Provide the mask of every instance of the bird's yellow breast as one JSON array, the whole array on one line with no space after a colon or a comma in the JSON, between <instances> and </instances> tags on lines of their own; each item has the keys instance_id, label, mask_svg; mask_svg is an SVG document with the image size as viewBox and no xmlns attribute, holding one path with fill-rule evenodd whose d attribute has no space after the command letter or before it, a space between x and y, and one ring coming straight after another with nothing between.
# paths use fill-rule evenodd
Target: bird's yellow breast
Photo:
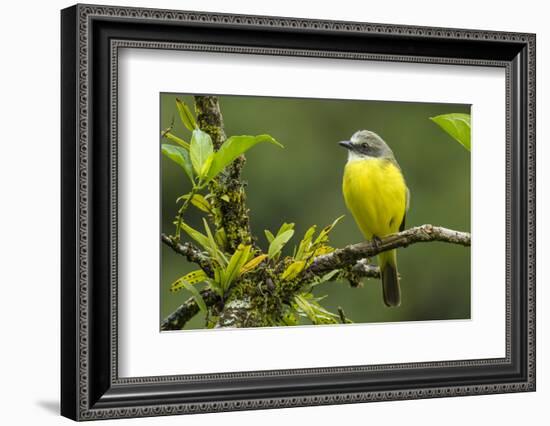
<instances>
[{"instance_id":1,"label":"bird's yellow breast","mask_svg":"<svg viewBox=\"0 0 550 426\"><path fill-rule=\"evenodd\" d=\"M371 158L349 161L345 167L343 181L343 193L346 205L351 212L366 239L371 240L373 236L381 237L398 231L406 211L407 189L402 173L396 165L386 159Z\"/></svg>"}]
</instances>

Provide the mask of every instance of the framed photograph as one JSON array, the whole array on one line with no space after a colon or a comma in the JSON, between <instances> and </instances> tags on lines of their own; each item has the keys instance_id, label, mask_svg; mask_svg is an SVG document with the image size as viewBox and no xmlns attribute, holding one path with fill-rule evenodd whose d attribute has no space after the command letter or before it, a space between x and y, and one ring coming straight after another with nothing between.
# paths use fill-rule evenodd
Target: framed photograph
<instances>
[{"instance_id":1,"label":"framed photograph","mask_svg":"<svg viewBox=\"0 0 550 426\"><path fill-rule=\"evenodd\" d=\"M535 35L502 32L115 7L77 5L61 11L62 43L62 368L61 413L69 419L84 420L484 394L535 390Z\"/></svg>"}]
</instances>

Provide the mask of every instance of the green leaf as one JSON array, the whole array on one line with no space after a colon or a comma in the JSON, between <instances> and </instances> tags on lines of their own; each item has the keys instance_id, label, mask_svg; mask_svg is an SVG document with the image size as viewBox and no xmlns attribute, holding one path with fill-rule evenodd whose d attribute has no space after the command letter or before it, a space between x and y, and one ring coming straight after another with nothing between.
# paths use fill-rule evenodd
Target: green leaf
<instances>
[{"instance_id":1,"label":"green leaf","mask_svg":"<svg viewBox=\"0 0 550 426\"><path fill-rule=\"evenodd\" d=\"M304 259L304 258L308 257L312 239L314 233L316 229L316 225L313 225L307 230L299 244L298 249L294 257L298 260Z\"/></svg>"},{"instance_id":2,"label":"green leaf","mask_svg":"<svg viewBox=\"0 0 550 426\"><path fill-rule=\"evenodd\" d=\"M328 241L328 235L337 224L343 219L344 215L342 215L333 221L333 223L323 228L313 244L316 246L325 242Z\"/></svg>"},{"instance_id":3,"label":"green leaf","mask_svg":"<svg viewBox=\"0 0 550 426\"><path fill-rule=\"evenodd\" d=\"M222 258L220 257L218 247L214 237L211 231L207 221L203 217L203 222L208 240L209 244L209 251L212 257L220 264L222 264Z\"/></svg>"},{"instance_id":4,"label":"green leaf","mask_svg":"<svg viewBox=\"0 0 550 426\"><path fill-rule=\"evenodd\" d=\"M240 274L244 274L249 272L256 268L267 256L266 254L261 254L246 263L242 268L240 272Z\"/></svg>"},{"instance_id":5,"label":"green leaf","mask_svg":"<svg viewBox=\"0 0 550 426\"><path fill-rule=\"evenodd\" d=\"M285 232L289 230L294 229L295 224L293 223L285 223L287 222L283 223L277 233L277 237L278 236Z\"/></svg>"},{"instance_id":6,"label":"green leaf","mask_svg":"<svg viewBox=\"0 0 550 426\"><path fill-rule=\"evenodd\" d=\"M210 136L206 133L199 129L193 130L190 146L190 156L191 162L196 173L200 176L204 166L209 156L213 155L213 145Z\"/></svg>"},{"instance_id":7,"label":"green leaf","mask_svg":"<svg viewBox=\"0 0 550 426\"><path fill-rule=\"evenodd\" d=\"M294 229L289 229L275 237L269 246L268 252L268 256L271 260L275 256L281 251L283 247L292 237L294 233Z\"/></svg>"},{"instance_id":8,"label":"green leaf","mask_svg":"<svg viewBox=\"0 0 550 426\"><path fill-rule=\"evenodd\" d=\"M190 156L187 150L181 147L168 144L162 144L161 149L163 154L181 166L192 182L193 182L193 171L191 163Z\"/></svg>"},{"instance_id":9,"label":"green leaf","mask_svg":"<svg viewBox=\"0 0 550 426\"><path fill-rule=\"evenodd\" d=\"M275 238L275 236L268 230L264 230L265 235L268 242L269 243L271 243Z\"/></svg>"},{"instance_id":10,"label":"green leaf","mask_svg":"<svg viewBox=\"0 0 550 426\"><path fill-rule=\"evenodd\" d=\"M295 313L291 310L287 310L283 316L281 322L283 325L288 326L295 326L299 324L299 319Z\"/></svg>"},{"instance_id":11,"label":"green leaf","mask_svg":"<svg viewBox=\"0 0 550 426\"><path fill-rule=\"evenodd\" d=\"M246 135L240 136L232 136L225 141L215 155L208 174L208 179L211 179L218 175L222 170L241 155L260 142L268 142L283 147L282 145L269 135L250 136Z\"/></svg>"},{"instance_id":12,"label":"green leaf","mask_svg":"<svg viewBox=\"0 0 550 426\"><path fill-rule=\"evenodd\" d=\"M192 271L185 275L181 277L173 283L171 284L170 289L171 292L175 292L185 288L185 284L183 282L193 285L204 281L208 278L206 274L202 269Z\"/></svg>"},{"instance_id":13,"label":"green leaf","mask_svg":"<svg viewBox=\"0 0 550 426\"><path fill-rule=\"evenodd\" d=\"M222 288L224 291L228 289L231 284L240 274L241 270L247 261L250 253L251 247L250 245L245 245L247 246L241 244L232 256L222 276Z\"/></svg>"},{"instance_id":14,"label":"green leaf","mask_svg":"<svg viewBox=\"0 0 550 426\"><path fill-rule=\"evenodd\" d=\"M217 245L214 238L213 234L211 231L207 221L203 217L203 222L207 236L209 240L211 248L216 249L217 249Z\"/></svg>"},{"instance_id":15,"label":"green leaf","mask_svg":"<svg viewBox=\"0 0 550 426\"><path fill-rule=\"evenodd\" d=\"M225 230L224 228L220 228L215 232L214 236L217 243L219 247L225 247L227 244L227 239L226 235Z\"/></svg>"},{"instance_id":16,"label":"green leaf","mask_svg":"<svg viewBox=\"0 0 550 426\"><path fill-rule=\"evenodd\" d=\"M207 213L212 213L212 207L208 201L205 197L199 194L194 194L192 199L191 200L191 204L198 208L198 209ZM177 203L183 200L187 200L190 196L190 194L186 194L181 196L176 199L176 203Z\"/></svg>"},{"instance_id":17,"label":"green leaf","mask_svg":"<svg viewBox=\"0 0 550 426\"><path fill-rule=\"evenodd\" d=\"M212 253L212 249L211 244L208 237L201 233L202 232L197 231L188 225L184 222L181 223L181 228L193 239L202 246L202 247Z\"/></svg>"},{"instance_id":18,"label":"green leaf","mask_svg":"<svg viewBox=\"0 0 550 426\"><path fill-rule=\"evenodd\" d=\"M211 213L212 209L212 208L209 202L202 195L198 194L194 194L193 198L191 199L191 203L200 210L205 212L207 213Z\"/></svg>"},{"instance_id":19,"label":"green leaf","mask_svg":"<svg viewBox=\"0 0 550 426\"><path fill-rule=\"evenodd\" d=\"M214 269L214 281L213 281L211 286L214 291L220 296L223 297L224 293L221 287L223 270L217 267L215 268Z\"/></svg>"},{"instance_id":20,"label":"green leaf","mask_svg":"<svg viewBox=\"0 0 550 426\"><path fill-rule=\"evenodd\" d=\"M469 114L459 113L450 113L429 118L438 125L453 138L466 148L469 152L471 149L471 118Z\"/></svg>"},{"instance_id":21,"label":"green leaf","mask_svg":"<svg viewBox=\"0 0 550 426\"><path fill-rule=\"evenodd\" d=\"M176 143L184 148L185 148L188 152L190 148L190 144L184 140L176 136L172 133L169 131L163 131L162 133L162 137L164 137L171 141Z\"/></svg>"},{"instance_id":22,"label":"green leaf","mask_svg":"<svg viewBox=\"0 0 550 426\"><path fill-rule=\"evenodd\" d=\"M207 314L208 309L204 300L199 292L196 287L185 281L181 281L184 288L193 294L192 295L194 299L202 313Z\"/></svg>"},{"instance_id":23,"label":"green leaf","mask_svg":"<svg viewBox=\"0 0 550 426\"><path fill-rule=\"evenodd\" d=\"M341 271L338 269L331 271L318 278L313 282L311 287L313 287L331 280Z\"/></svg>"},{"instance_id":24,"label":"green leaf","mask_svg":"<svg viewBox=\"0 0 550 426\"><path fill-rule=\"evenodd\" d=\"M297 295L294 297L294 301L299 309L305 314L314 324L315 316L313 309L304 297L300 295Z\"/></svg>"},{"instance_id":25,"label":"green leaf","mask_svg":"<svg viewBox=\"0 0 550 426\"><path fill-rule=\"evenodd\" d=\"M299 273L303 270L306 264L306 262L302 260L299 261L296 261L290 264L285 270L281 276L282 281L283 280L291 280L297 277Z\"/></svg>"},{"instance_id":26,"label":"green leaf","mask_svg":"<svg viewBox=\"0 0 550 426\"><path fill-rule=\"evenodd\" d=\"M188 130L193 131L194 129L198 129L198 126L193 115L188 107L184 102L177 98L176 103L177 109L181 120L184 125Z\"/></svg>"},{"instance_id":27,"label":"green leaf","mask_svg":"<svg viewBox=\"0 0 550 426\"><path fill-rule=\"evenodd\" d=\"M298 310L303 312L310 320L314 324L338 324L339 316L328 311L317 302L322 298L314 299L311 294L306 295L298 295L294 297L294 301Z\"/></svg>"},{"instance_id":28,"label":"green leaf","mask_svg":"<svg viewBox=\"0 0 550 426\"><path fill-rule=\"evenodd\" d=\"M223 252L223 251L218 249L217 252L218 256L220 257L222 261L221 265L225 265L226 266L229 262L229 261Z\"/></svg>"},{"instance_id":29,"label":"green leaf","mask_svg":"<svg viewBox=\"0 0 550 426\"><path fill-rule=\"evenodd\" d=\"M202 166L199 176L202 178L206 176L210 168L214 158L214 153L213 153L209 155L206 160Z\"/></svg>"}]
</instances>

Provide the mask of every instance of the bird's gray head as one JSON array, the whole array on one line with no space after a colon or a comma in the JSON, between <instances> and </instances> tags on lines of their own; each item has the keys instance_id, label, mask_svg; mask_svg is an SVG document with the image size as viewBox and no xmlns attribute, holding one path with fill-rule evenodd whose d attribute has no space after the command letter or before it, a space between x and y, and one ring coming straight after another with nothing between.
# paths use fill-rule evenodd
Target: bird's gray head
<instances>
[{"instance_id":1,"label":"bird's gray head","mask_svg":"<svg viewBox=\"0 0 550 426\"><path fill-rule=\"evenodd\" d=\"M393 159L394 157L393 152L382 138L377 134L368 130L359 130L353 134L350 140L338 142L340 145L348 149L349 155L349 160L372 158L388 158Z\"/></svg>"}]
</instances>

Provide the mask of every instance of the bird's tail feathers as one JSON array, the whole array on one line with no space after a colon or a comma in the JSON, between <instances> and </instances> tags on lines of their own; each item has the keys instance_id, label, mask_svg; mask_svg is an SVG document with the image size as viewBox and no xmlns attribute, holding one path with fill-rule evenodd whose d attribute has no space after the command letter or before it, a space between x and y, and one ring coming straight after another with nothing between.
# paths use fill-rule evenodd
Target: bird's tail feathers
<instances>
[{"instance_id":1,"label":"bird's tail feathers","mask_svg":"<svg viewBox=\"0 0 550 426\"><path fill-rule=\"evenodd\" d=\"M398 307L401 302L400 287L398 273L397 269L396 250L389 250L391 251L384 252L378 255L378 258L382 281L384 303L389 307Z\"/></svg>"}]
</instances>

